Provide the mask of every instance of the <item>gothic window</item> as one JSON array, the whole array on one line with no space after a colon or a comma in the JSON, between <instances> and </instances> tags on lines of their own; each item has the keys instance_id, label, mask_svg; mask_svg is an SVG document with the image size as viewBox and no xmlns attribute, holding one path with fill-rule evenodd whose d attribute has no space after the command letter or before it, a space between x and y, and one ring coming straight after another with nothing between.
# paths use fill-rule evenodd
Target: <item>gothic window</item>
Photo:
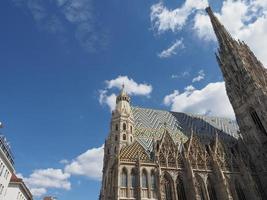
<instances>
[{"instance_id":1,"label":"gothic window","mask_svg":"<svg viewBox=\"0 0 267 200\"><path fill-rule=\"evenodd\" d=\"M197 188L198 194L200 198L198 199L202 200L206 200L207 199L205 193L205 189L203 181L200 177L197 176L196 179L197 184Z\"/></svg>"},{"instance_id":2,"label":"gothic window","mask_svg":"<svg viewBox=\"0 0 267 200\"><path fill-rule=\"evenodd\" d=\"M110 151L108 147L107 154L110 154Z\"/></svg>"},{"instance_id":3,"label":"gothic window","mask_svg":"<svg viewBox=\"0 0 267 200\"><path fill-rule=\"evenodd\" d=\"M116 142L118 138L116 134L115 139Z\"/></svg>"},{"instance_id":4,"label":"gothic window","mask_svg":"<svg viewBox=\"0 0 267 200\"><path fill-rule=\"evenodd\" d=\"M239 181L236 180L235 183L236 195L237 193L238 200L246 200L246 198L243 190L239 182Z\"/></svg>"},{"instance_id":5,"label":"gothic window","mask_svg":"<svg viewBox=\"0 0 267 200\"><path fill-rule=\"evenodd\" d=\"M130 126L130 131L132 134L132 126Z\"/></svg>"},{"instance_id":6,"label":"gothic window","mask_svg":"<svg viewBox=\"0 0 267 200\"><path fill-rule=\"evenodd\" d=\"M123 168L123 169L121 173L121 187L127 187L128 183L127 176L127 172L126 168Z\"/></svg>"},{"instance_id":7,"label":"gothic window","mask_svg":"<svg viewBox=\"0 0 267 200\"><path fill-rule=\"evenodd\" d=\"M142 187L144 188L148 188L148 181L147 172L144 170L143 169L142 176Z\"/></svg>"},{"instance_id":8,"label":"gothic window","mask_svg":"<svg viewBox=\"0 0 267 200\"><path fill-rule=\"evenodd\" d=\"M151 176L151 189L154 190L156 189L156 177L154 171L152 171Z\"/></svg>"},{"instance_id":9,"label":"gothic window","mask_svg":"<svg viewBox=\"0 0 267 200\"><path fill-rule=\"evenodd\" d=\"M126 140L126 134L123 134L123 140Z\"/></svg>"},{"instance_id":10,"label":"gothic window","mask_svg":"<svg viewBox=\"0 0 267 200\"><path fill-rule=\"evenodd\" d=\"M173 194L171 182L171 178L169 177L165 174L164 177L164 189L165 199L168 200L173 200L172 195Z\"/></svg>"},{"instance_id":11,"label":"gothic window","mask_svg":"<svg viewBox=\"0 0 267 200\"><path fill-rule=\"evenodd\" d=\"M137 185L136 174L134 169L132 169L131 174L131 187L135 188Z\"/></svg>"},{"instance_id":12,"label":"gothic window","mask_svg":"<svg viewBox=\"0 0 267 200\"><path fill-rule=\"evenodd\" d=\"M180 174L177 179L177 190L178 200L185 200L187 199L186 196L185 190L182 177L181 176Z\"/></svg>"},{"instance_id":13,"label":"gothic window","mask_svg":"<svg viewBox=\"0 0 267 200\"><path fill-rule=\"evenodd\" d=\"M126 130L126 125L127 124L123 123L123 130Z\"/></svg>"},{"instance_id":14,"label":"gothic window","mask_svg":"<svg viewBox=\"0 0 267 200\"><path fill-rule=\"evenodd\" d=\"M131 135L130 140L132 143L132 137Z\"/></svg>"},{"instance_id":15,"label":"gothic window","mask_svg":"<svg viewBox=\"0 0 267 200\"><path fill-rule=\"evenodd\" d=\"M208 177L207 182L207 186L209 198L211 200L217 200L217 198L216 194L215 189L210 179L210 177Z\"/></svg>"},{"instance_id":16,"label":"gothic window","mask_svg":"<svg viewBox=\"0 0 267 200\"><path fill-rule=\"evenodd\" d=\"M117 123L115 126L115 130L118 131L119 127Z\"/></svg>"},{"instance_id":17,"label":"gothic window","mask_svg":"<svg viewBox=\"0 0 267 200\"><path fill-rule=\"evenodd\" d=\"M267 130L266 132L265 128L262 123L257 113L254 109L251 109L251 110L250 114L254 122L259 129L266 135L267 135Z\"/></svg>"}]
</instances>

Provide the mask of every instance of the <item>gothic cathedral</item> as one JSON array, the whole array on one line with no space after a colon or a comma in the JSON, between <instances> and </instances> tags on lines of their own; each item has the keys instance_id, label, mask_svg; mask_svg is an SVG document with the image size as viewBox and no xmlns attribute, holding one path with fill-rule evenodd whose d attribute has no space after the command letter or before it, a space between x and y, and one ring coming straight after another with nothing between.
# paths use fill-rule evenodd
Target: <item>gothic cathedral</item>
<instances>
[{"instance_id":1,"label":"gothic cathedral","mask_svg":"<svg viewBox=\"0 0 267 200\"><path fill-rule=\"evenodd\" d=\"M237 122L226 118L214 117L133 107L130 104L130 98L123 89L117 97L115 109L112 113L109 135L105 142L102 186L100 194L100 200L218 200L267 200L267 71L245 43L234 40L216 17L210 8L206 8L219 43L219 50L216 56L225 81L227 93L235 112Z\"/></svg>"}]
</instances>

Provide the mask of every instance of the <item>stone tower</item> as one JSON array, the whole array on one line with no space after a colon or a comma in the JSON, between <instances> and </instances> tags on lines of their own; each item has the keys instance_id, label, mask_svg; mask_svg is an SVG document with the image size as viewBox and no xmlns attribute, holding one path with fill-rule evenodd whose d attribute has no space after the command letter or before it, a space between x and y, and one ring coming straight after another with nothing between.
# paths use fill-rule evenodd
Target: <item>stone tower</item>
<instances>
[{"instance_id":1,"label":"stone tower","mask_svg":"<svg viewBox=\"0 0 267 200\"><path fill-rule=\"evenodd\" d=\"M130 98L128 94L127 94L123 84L120 94L116 98L116 107L112 112L112 116L110 126L110 132L105 142L104 153L104 162L103 173L102 190L103 190L102 194L107 196L100 198L105 199L115 199L117 194L116 189L118 186L118 170L119 166L118 159L119 154L122 148L128 145L131 145L135 140L133 136L134 130L134 121L130 103Z\"/></svg>"},{"instance_id":2,"label":"stone tower","mask_svg":"<svg viewBox=\"0 0 267 200\"><path fill-rule=\"evenodd\" d=\"M267 166L267 69L264 68L262 64L256 57L247 45L243 42L234 40L229 33L219 21L209 6L206 10L209 16L219 44L218 54L216 54L217 60L222 71L225 82L227 94L233 107L240 130L242 143L244 143L259 174L265 193L267 195L267 180L266 176Z\"/></svg>"}]
</instances>

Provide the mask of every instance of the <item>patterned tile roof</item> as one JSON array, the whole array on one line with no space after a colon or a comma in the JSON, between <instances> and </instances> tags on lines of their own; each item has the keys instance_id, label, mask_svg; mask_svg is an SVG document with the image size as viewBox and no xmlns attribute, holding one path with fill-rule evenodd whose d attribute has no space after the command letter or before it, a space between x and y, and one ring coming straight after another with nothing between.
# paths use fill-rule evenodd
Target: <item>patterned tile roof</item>
<instances>
[{"instance_id":1,"label":"patterned tile roof","mask_svg":"<svg viewBox=\"0 0 267 200\"><path fill-rule=\"evenodd\" d=\"M135 122L135 135L138 142L145 148L147 152L151 151L153 147L153 140L160 139L165 129L169 132L175 143L176 142L185 142L190 135L192 130L199 137L201 141L205 142L209 142L212 137L213 139L216 133L224 140L232 140L238 137L238 128L237 123L233 120L225 118L190 114L150 109L136 107L132 107L132 110Z\"/></svg>"},{"instance_id":2,"label":"patterned tile roof","mask_svg":"<svg viewBox=\"0 0 267 200\"><path fill-rule=\"evenodd\" d=\"M135 142L128 146L123 147L120 153L120 159L124 161L130 161L137 160L139 158L140 160L144 160L149 161L149 155L143 147L136 141Z\"/></svg>"}]
</instances>

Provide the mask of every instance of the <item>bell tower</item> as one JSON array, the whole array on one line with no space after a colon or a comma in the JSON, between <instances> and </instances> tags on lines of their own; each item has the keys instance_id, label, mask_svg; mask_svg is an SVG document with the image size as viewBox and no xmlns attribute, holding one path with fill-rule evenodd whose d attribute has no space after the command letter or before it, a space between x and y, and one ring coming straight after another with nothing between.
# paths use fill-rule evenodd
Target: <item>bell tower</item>
<instances>
[{"instance_id":1,"label":"bell tower","mask_svg":"<svg viewBox=\"0 0 267 200\"><path fill-rule=\"evenodd\" d=\"M245 42L234 39L220 22L209 6L206 10L209 16L215 33L219 44L218 54L216 56L224 78L227 94L233 107L238 125L240 129L241 137L249 152L258 172L263 174L260 177L265 192L267 195L267 176L265 175L267 170L267 70L257 58L247 45Z\"/></svg>"}]
</instances>

